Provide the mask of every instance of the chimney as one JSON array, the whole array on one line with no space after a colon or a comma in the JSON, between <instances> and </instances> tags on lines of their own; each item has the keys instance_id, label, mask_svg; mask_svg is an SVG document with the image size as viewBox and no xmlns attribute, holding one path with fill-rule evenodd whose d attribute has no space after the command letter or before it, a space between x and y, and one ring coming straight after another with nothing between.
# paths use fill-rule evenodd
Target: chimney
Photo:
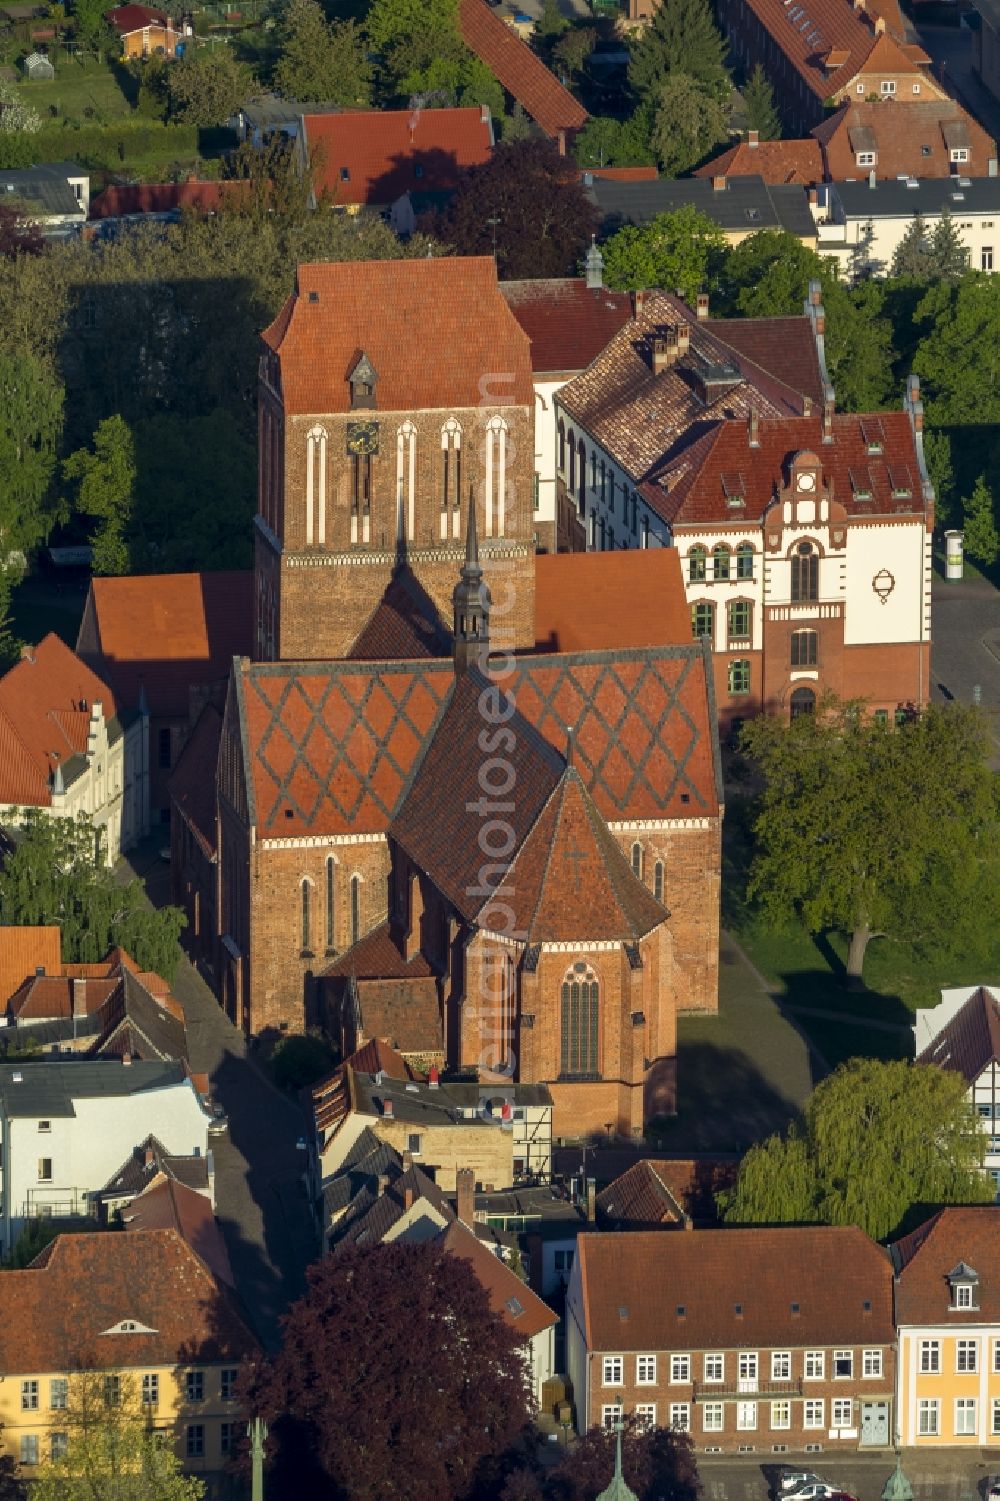
<instances>
[{"instance_id":1,"label":"chimney","mask_svg":"<svg viewBox=\"0 0 1000 1501\"><path fill-rule=\"evenodd\" d=\"M35 977L44 977L46 972L44 965L36 965L35 970Z\"/></svg>"},{"instance_id":2,"label":"chimney","mask_svg":"<svg viewBox=\"0 0 1000 1501\"><path fill-rule=\"evenodd\" d=\"M21 660L26 661L33 664L35 660L34 649L31 645L24 644L21 648Z\"/></svg>"},{"instance_id":3,"label":"chimney","mask_svg":"<svg viewBox=\"0 0 1000 1501\"><path fill-rule=\"evenodd\" d=\"M672 328L667 331L666 336L655 337L652 342L652 369L654 376L658 376L675 363L678 353L678 342L676 329Z\"/></svg>"},{"instance_id":4,"label":"chimney","mask_svg":"<svg viewBox=\"0 0 1000 1501\"><path fill-rule=\"evenodd\" d=\"M592 235L592 242L585 259L585 282L588 289L597 290L603 288L603 271L604 263L602 254L596 245L596 238Z\"/></svg>"},{"instance_id":5,"label":"chimney","mask_svg":"<svg viewBox=\"0 0 1000 1501\"><path fill-rule=\"evenodd\" d=\"M998 161L996 157L991 157L988 161L988 171L987 175L992 178L998 177Z\"/></svg>"},{"instance_id":6,"label":"chimney","mask_svg":"<svg viewBox=\"0 0 1000 1501\"><path fill-rule=\"evenodd\" d=\"M803 415L809 417L812 412L812 400L810 396L806 395L803 398Z\"/></svg>"},{"instance_id":7,"label":"chimney","mask_svg":"<svg viewBox=\"0 0 1000 1501\"><path fill-rule=\"evenodd\" d=\"M759 143L759 131L751 128L747 133L747 145L751 148L756 148Z\"/></svg>"},{"instance_id":8,"label":"chimney","mask_svg":"<svg viewBox=\"0 0 1000 1501\"><path fill-rule=\"evenodd\" d=\"M700 293L697 295L696 308L696 312L698 320L706 320L709 316L709 297L707 293Z\"/></svg>"},{"instance_id":9,"label":"chimney","mask_svg":"<svg viewBox=\"0 0 1000 1501\"><path fill-rule=\"evenodd\" d=\"M713 192L724 192L726 189L727 178L723 175L714 175L711 179Z\"/></svg>"},{"instance_id":10,"label":"chimney","mask_svg":"<svg viewBox=\"0 0 1000 1501\"><path fill-rule=\"evenodd\" d=\"M877 183L877 175L876 170L874 167L869 170L868 179L868 185L871 190L876 189Z\"/></svg>"},{"instance_id":11,"label":"chimney","mask_svg":"<svg viewBox=\"0 0 1000 1501\"><path fill-rule=\"evenodd\" d=\"M832 396L828 396L823 402L822 423L822 442L827 443L833 443L833 421L835 406Z\"/></svg>"},{"instance_id":12,"label":"chimney","mask_svg":"<svg viewBox=\"0 0 1000 1501\"><path fill-rule=\"evenodd\" d=\"M86 980L82 978L73 978L72 983L72 1017L81 1017L86 1016Z\"/></svg>"},{"instance_id":13,"label":"chimney","mask_svg":"<svg viewBox=\"0 0 1000 1501\"><path fill-rule=\"evenodd\" d=\"M394 1119L394 1107L392 1099L384 1098L382 1102L382 1114L384 1119Z\"/></svg>"},{"instance_id":14,"label":"chimney","mask_svg":"<svg viewBox=\"0 0 1000 1501\"><path fill-rule=\"evenodd\" d=\"M813 307L817 307L821 305L822 295L822 287L821 282L817 279L809 281L808 290L808 298L809 302Z\"/></svg>"},{"instance_id":15,"label":"chimney","mask_svg":"<svg viewBox=\"0 0 1000 1501\"><path fill-rule=\"evenodd\" d=\"M481 123L484 125L488 125L491 121L491 111L488 105L483 104L481 107Z\"/></svg>"},{"instance_id":16,"label":"chimney","mask_svg":"<svg viewBox=\"0 0 1000 1501\"><path fill-rule=\"evenodd\" d=\"M756 408L751 406L748 415L748 445L752 448L758 448L760 445L759 434L759 416Z\"/></svg>"},{"instance_id":17,"label":"chimney","mask_svg":"<svg viewBox=\"0 0 1000 1501\"><path fill-rule=\"evenodd\" d=\"M123 1067L130 1067L132 1063L132 1054L127 1050L122 1054L121 1061Z\"/></svg>"},{"instance_id":18,"label":"chimney","mask_svg":"<svg viewBox=\"0 0 1000 1501\"><path fill-rule=\"evenodd\" d=\"M440 1087L439 1080L439 1070L437 1064L432 1064L429 1071L428 1080L429 1089L437 1089Z\"/></svg>"},{"instance_id":19,"label":"chimney","mask_svg":"<svg viewBox=\"0 0 1000 1501\"><path fill-rule=\"evenodd\" d=\"M636 317L640 317L644 311L645 293L643 289L637 289L634 293L634 311Z\"/></svg>"},{"instance_id":20,"label":"chimney","mask_svg":"<svg viewBox=\"0 0 1000 1501\"><path fill-rule=\"evenodd\" d=\"M387 1191L389 1184L389 1179L387 1174L380 1174L378 1178L377 1189L378 1197L382 1197Z\"/></svg>"},{"instance_id":21,"label":"chimney","mask_svg":"<svg viewBox=\"0 0 1000 1501\"><path fill-rule=\"evenodd\" d=\"M922 432L923 426L923 407L921 398L919 376L912 372L908 378L905 404L910 413L914 432L918 434Z\"/></svg>"},{"instance_id":22,"label":"chimney","mask_svg":"<svg viewBox=\"0 0 1000 1501\"><path fill-rule=\"evenodd\" d=\"M681 356L688 352L690 345L690 326L686 321L677 327L678 353Z\"/></svg>"},{"instance_id":23,"label":"chimney","mask_svg":"<svg viewBox=\"0 0 1000 1501\"><path fill-rule=\"evenodd\" d=\"M808 190L808 202L811 208L818 206L818 191L816 187L810 187Z\"/></svg>"},{"instance_id":24,"label":"chimney","mask_svg":"<svg viewBox=\"0 0 1000 1501\"><path fill-rule=\"evenodd\" d=\"M854 9L859 12L864 13L866 10L866 0L854 0Z\"/></svg>"},{"instance_id":25,"label":"chimney","mask_svg":"<svg viewBox=\"0 0 1000 1501\"><path fill-rule=\"evenodd\" d=\"M155 1159L155 1153L152 1147L147 1144L144 1154L144 1164L147 1168L153 1166Z\"/></svg>"},{"instance_id":26,"label":"chimney","mask_svg":"<svg viewBox=\"0 0 1000 1501\"><path fill-rule=\"evenodd\" d=\"M559 130L557 138L558 146L558 152L560 156L566 156L566 135L565 130Z\"/></svg>"},{"instance_id":27,"label":"chimney","mask_svg":"<svg viewBox=\"0 0 1000 1501\"><path fill-rule=\"evenodd\" d=\"M874 22L874 32L876 36L881 36L885 34L886 30L886 24L884 18L881 16L876 16Z\"/></svg>"},{"instance_id":28,"label":"chimney","mask_svg":"<svg viewBox=\"0 0 1000 1501\"><path fill-rule=\"evenodd\" d=\"M413 1160L412 1153L408 1151L404 1151L401 1155L401 1162L404 1171L407 1171L413 1167Z\"/></svg>"},{"instance_id":29,"label":"chimney","mask_svg":"<svg viewBox=\"0 0 1000 1501\"><path fill-rule=\"evenodd\" d=\"M404 1189L404 1211L409 1211L413 1205L415 1196L413 1186L408 1184Z\"/></svg>"},{"instance_id":30,"label":"chimney","mask_svg":"<svg viewBox=\"0 0 1000 1501\"><path fill-rule=\"evenodd\" d=\"M593 1224L596 1220L596 1181L593 1177L586 1180L586 1192L587 1222Z\"/></svg>"},{"instance_id":31,"label":"chimney","mask_svg":"<svg viewBox=\"0 0 1000 1501\"><path fill-rule=\"evenodd\" d=\"M458 1219L470 1230L474 1229L475 1174L473 1168L463 1167L456 1171L456 1208Z\"/></svg>"}]
</instances>

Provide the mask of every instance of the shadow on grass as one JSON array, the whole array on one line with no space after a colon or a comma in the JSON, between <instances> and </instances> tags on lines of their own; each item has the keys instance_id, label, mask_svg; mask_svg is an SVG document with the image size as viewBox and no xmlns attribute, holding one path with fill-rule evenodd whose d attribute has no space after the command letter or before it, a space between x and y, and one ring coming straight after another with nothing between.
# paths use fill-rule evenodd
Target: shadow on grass
<instances>
[{"instance_id":1,"label":"shadow on grass","mask_svg":"<svg viewBox=\"0 0 1000 1501\"><path fill-rule=\"evenodd\" d=\"M686 1152L737 1152L785 1127L798 1112L795 1103L772 1085L753 1061L741 1050L700 1039L680 1043L678 1053L678 1116L674 1120L662 1121L648 1139L657 1149L674 1154Z\"/></svg>"}]
</instances>

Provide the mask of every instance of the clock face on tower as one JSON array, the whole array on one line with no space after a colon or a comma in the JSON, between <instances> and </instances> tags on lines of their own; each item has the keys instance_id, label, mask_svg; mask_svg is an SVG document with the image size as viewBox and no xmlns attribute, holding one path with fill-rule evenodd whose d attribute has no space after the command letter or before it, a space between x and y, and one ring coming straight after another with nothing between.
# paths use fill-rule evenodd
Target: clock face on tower
<instances>
[{"instance_id":1,"label":"clock face on tower","mask_svg":"<svg viewBox=\"0 0 1000 1501\"><path fill-rule=\"evenodd\" d=\"M797 475L796 487L799 492L804 492L809 493L814 491L816 483L815 475L810 472L804 472Z\"/></svg>"},{"instance_id":2,"label":"clock face on tower","mask_svg":"<svg viewBox=\"0 0 1000 1501\"><path fill-rule=\"evenodd\" d=\"M374 421L356 421L347 424L346 443L348 453L363 456L371 455L378 452L379 444L379 424Z\"/></svg>"}]
</instances>

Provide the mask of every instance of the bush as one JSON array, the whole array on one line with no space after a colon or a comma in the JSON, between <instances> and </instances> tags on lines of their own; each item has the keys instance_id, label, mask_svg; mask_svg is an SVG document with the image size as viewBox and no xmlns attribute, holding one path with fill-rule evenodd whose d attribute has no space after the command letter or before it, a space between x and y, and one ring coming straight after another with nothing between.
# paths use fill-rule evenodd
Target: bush
<instances>
[{"instance_id":1,"label":"bush","mask_svg":"<svg viewBox=\"0 0 1000 1501\"><path fill-rule=\"evenodd\" d=\"M190 125L167 125L151 120L127 120L117 124L45 124L32 137L0 133L0 168L10 168L40 162L70 159L91 170L117 170L123 162L149 156L192 157L198 155L198 128Z\"/></svg>"},{"instance_id":2,"label":"bush","mask_svg":"<svg viewBox=\"0 0 1000 1501\"><path fill-rule=\"evenodd\" d=\"M330 1070L334 1062L333 1053L325 1040L315 1035L308 1034L285 1037L276 1045L271 1060L272 1075L279 1087L296 1091L314 1083Z\"/></svg>"}]
</instances>

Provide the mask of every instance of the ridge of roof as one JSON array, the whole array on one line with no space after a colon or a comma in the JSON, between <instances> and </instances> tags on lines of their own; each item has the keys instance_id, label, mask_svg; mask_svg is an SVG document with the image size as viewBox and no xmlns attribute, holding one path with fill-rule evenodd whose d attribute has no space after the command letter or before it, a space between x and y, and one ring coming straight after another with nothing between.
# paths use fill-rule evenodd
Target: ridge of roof
<instances>
[{"instance_id":1,"label":"ridge of roof","mask_svg":"<svg viewBox=\"0 0 1000 1501\"><path fill-rule=\"evenodd\" d=\"M488 66L507 92L515 98L548 136L555 138L562 132L568 133L583 127L588 117L587 112L512 28L490 9L484 0L459 0L459 24L464 44Z\"/></svg>"}]
</instances>

